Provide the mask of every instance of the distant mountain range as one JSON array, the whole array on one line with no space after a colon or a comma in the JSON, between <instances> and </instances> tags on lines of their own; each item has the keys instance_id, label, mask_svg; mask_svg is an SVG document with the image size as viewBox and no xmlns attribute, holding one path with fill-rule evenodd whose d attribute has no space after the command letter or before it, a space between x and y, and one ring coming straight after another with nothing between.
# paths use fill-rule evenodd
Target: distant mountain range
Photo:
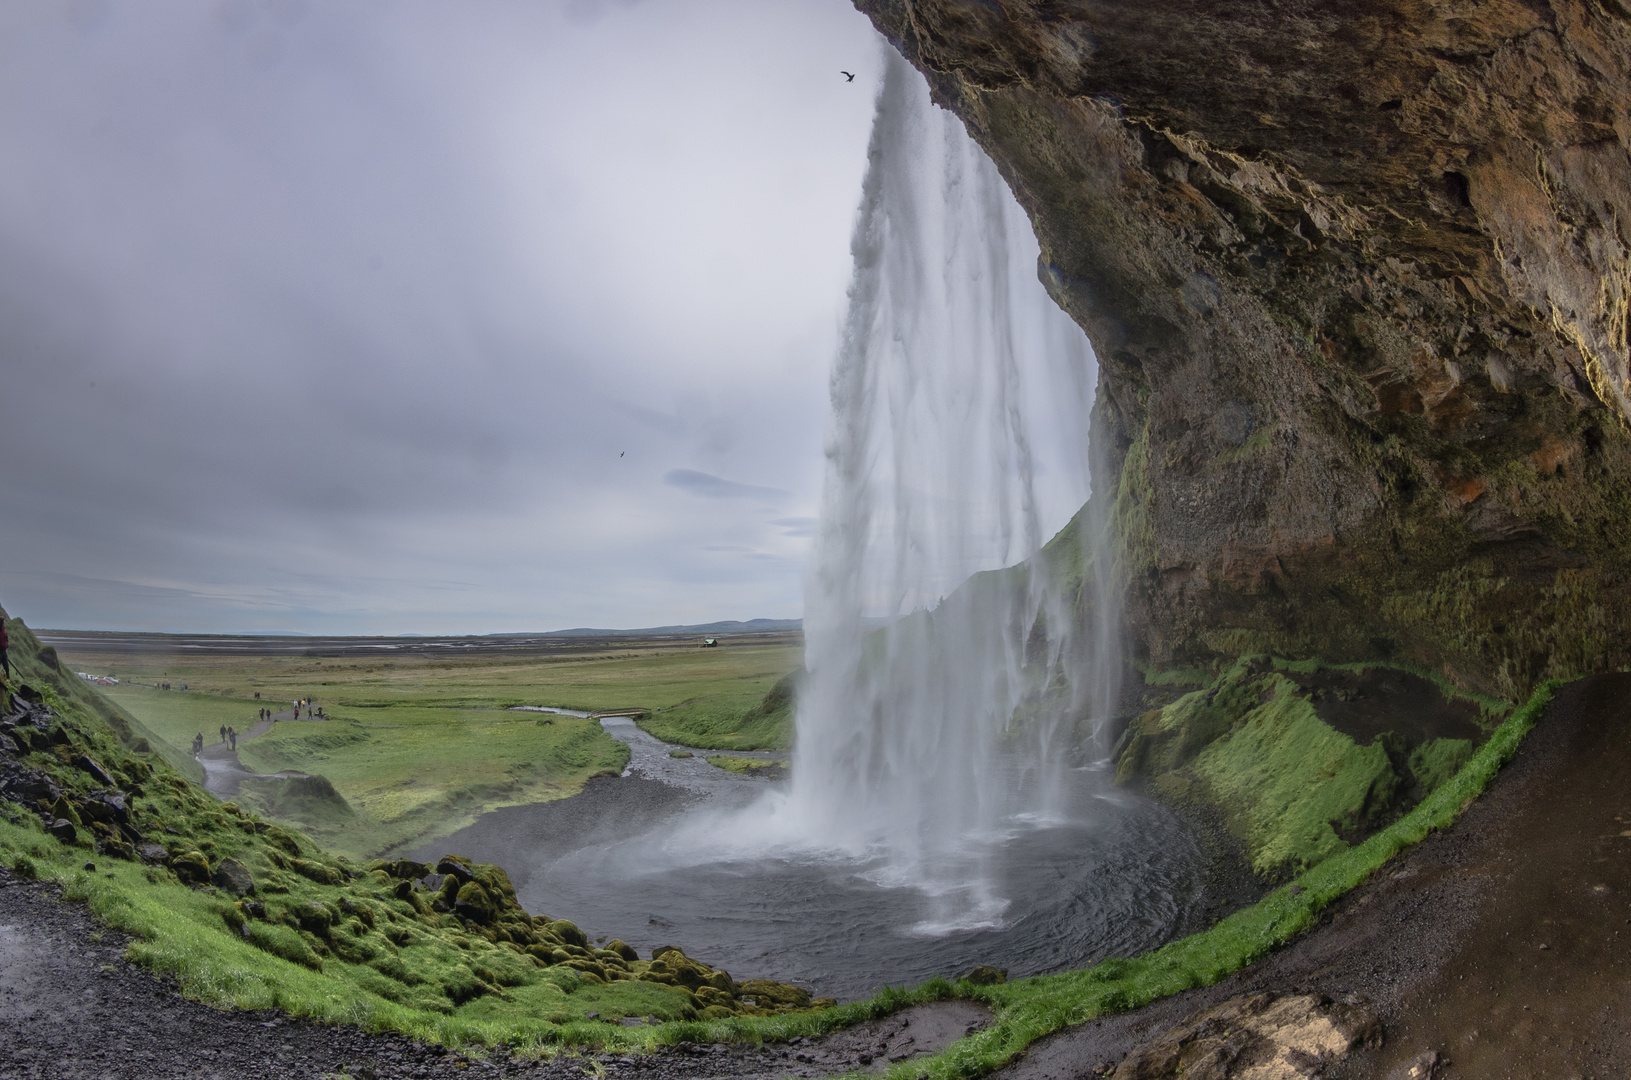
<instances>
[{"instance_id":1,"label":"distant mountain range","mask_svg":"<svg viewBox=\"0 0 1631 1080\"><path fill-rule=\"evenodd\" d=\"M633 636L686 634L713 635L740 633L789 632L802 630L802 619L753 619L747 621L729 620L703 624L675 625L635 629L574 628L540 633L508 633L483 635L489 637Z\"/></svg>"}]
</instances>

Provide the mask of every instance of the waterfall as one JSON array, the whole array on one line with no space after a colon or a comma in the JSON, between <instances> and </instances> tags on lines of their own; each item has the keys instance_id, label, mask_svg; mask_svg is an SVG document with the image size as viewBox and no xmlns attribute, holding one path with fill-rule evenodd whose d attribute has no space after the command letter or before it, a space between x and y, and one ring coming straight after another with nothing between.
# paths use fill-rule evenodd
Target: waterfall
<instances>
[{"instance_id":1,"label":"waterfall","mask_svg":"<svg viewBox=\"0 0 1631 1080\"><path fill-rule=\"evenodd\" d=\"M939 899L927 930L997 925L1007 901L985 871L988 853L1014 830L1047 822L1069 777L1070 754L1110 712L1119 662L1106 558L1095 558L1104 530L1098 503L1070 518L1088 499L1091 475L1087 430L1097 366L1084 335L1049 299L1036 277L1037 246L1028 222L994 167L952 114L932 106L922 77L887 49L853 247L854 266L848 313L832 378L824 504L806 595L807 678L798 702L795 767L785 805L778 810L815 842L865 856L881 884L912 885ZM1071 522L1043 552L1044 529L1056 529Z\"/></svg>"}]
</instances>

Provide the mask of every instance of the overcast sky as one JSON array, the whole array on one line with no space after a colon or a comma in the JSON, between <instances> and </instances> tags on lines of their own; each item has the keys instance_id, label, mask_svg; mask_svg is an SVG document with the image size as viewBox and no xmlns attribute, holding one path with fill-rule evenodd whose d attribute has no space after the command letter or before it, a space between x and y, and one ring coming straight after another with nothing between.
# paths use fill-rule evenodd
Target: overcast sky
<instances>
[{"instance_id":1,"label":"overcast sky","mask_svg":"<svg viewBox=\"0 0 1631 1080\"><path fill-rule=\"evenodd\" d=\"M490 632L800 615L800 582L819 493L826 381L849 272L849 243L881 60L876 33L844 0L322 0L9 0L0 18L0 603L37 626L193 631Z\"/></svg>"}]
</instances>

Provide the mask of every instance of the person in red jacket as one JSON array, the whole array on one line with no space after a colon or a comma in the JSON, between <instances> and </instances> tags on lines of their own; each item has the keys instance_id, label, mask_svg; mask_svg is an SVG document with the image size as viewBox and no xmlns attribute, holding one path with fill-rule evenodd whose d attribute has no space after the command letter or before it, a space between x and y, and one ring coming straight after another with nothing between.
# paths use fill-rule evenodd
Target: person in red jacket
<instances>
[{"instance_id":1,"label":"person in red jacket","mask_svg":"<svg viewBox=\"0 0 1631 1080\"><path fill-rule=\"evenodd\" d=\"M0 714L9 713L11 706L11 685L12 671L9 659L9 638L4 623L4 619L0 617L0 665L3 669L4 674L0 678Z\"/></svg>"}]
</instances>

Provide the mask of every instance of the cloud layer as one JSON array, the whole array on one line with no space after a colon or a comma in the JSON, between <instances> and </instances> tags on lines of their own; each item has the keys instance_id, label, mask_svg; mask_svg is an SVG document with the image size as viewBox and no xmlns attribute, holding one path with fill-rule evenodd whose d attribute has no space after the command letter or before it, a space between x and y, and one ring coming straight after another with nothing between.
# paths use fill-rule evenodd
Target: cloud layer
<instances>
[{"instance_id":1,"label":"cloud layer","mask_svg":"<svg viewBox=\"0 0 1631 1080\"><path fill-rule=\"evenodd\" d=\"M197 631L478 632L798 616L801 571L820 480L824 381L848 272L848 241L870 118L878 45L867 21L840 2L699 0L440 3L20 0L0 15L0 499L0 602L37 625Z\"/></svg>"}]
</instances>

